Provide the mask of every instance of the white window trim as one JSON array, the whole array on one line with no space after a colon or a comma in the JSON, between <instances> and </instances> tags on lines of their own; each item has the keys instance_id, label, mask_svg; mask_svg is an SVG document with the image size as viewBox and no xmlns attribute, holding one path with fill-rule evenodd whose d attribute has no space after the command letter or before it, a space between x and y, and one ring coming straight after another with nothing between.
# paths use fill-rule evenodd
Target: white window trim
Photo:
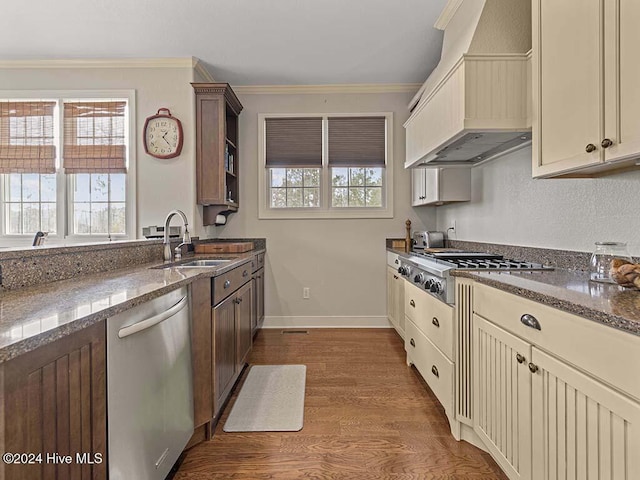
<instances>
[{"instance_id":1,"label":"white window trim","mask_svg":"<svg viewBox=\"0 0 640 480\"><path fill-rule=\"evenodd\" d=\"M57 199L57 233L48 236L46 244L59 246L121 240L132 240L136 238L137 227L136 168L137 137L136 130L136 91L132 89L120 90L0 90L0 98L15 100L53 100L58 102L55 129L55 142L57 155L56 162L56 178L58 192ZM128 128L126 132L128 149L128 160L126 180L126 221L127 235L76 235L70 234L70 224L72 220L70 216L71 201L67 194L70 187L71 179L65 175L61 164L62 160L63 148L61 144L61 133L63 117L63 101L88 100L100 101L112 98L127 99L128 108L127 113ZM0 246L23 247L30 246L34 235L6 235L0 234ZM4 226L4 208L0 208L0 221ZM2 189L0 185L0 195L3 195Z\"/></svg>"},{"instance_id":2,"label":"white window trim","mask_svg":"<svg viewBox=\"0 0 640 480\"><path fill-rule=\"evenodd\" d=\"M393 112L379 112L317 113L298 112L296 113L258 114L258 160L259 164L258 181L258 219L356 219L379 218L393 218L393 165L393 139L394 133ZM289 117L341 117L384 116L386 119L386 164L384 170L383 193L384 207L369 208L365 207L330 207L331 189L328 162L328 137L326 133L326 119L323 123L323 155L320 179L320 200L321 204L319 208L270 208L269 193L269 171L266 165L266 153L265 122L266 118Z\"/></svg>"}]
</instances>

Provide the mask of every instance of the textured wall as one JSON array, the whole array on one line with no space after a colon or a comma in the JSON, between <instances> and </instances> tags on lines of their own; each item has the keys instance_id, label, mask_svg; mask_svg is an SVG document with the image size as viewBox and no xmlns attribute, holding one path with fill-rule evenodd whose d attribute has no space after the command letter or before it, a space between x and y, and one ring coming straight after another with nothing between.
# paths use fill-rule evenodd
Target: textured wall
<instances>
[{"instance_id":1,"label":"textured wall","mask_svg":"<svg viewBox=\"0 0 640 480\"><path fill-rule=\"evenodd\" d=\"M456 239L463 240L591 252L596 241L623 241L628 242L631 255L640 255L640 217L636 201L640 186L640 171L627 172L595 179L550 179L532 180L531 175L531 149L527 148L508 156L495 160L472 170L472 202L438 207L437 218L438 229L444 230L456 221Z\"/></svg>"}]
</instances>

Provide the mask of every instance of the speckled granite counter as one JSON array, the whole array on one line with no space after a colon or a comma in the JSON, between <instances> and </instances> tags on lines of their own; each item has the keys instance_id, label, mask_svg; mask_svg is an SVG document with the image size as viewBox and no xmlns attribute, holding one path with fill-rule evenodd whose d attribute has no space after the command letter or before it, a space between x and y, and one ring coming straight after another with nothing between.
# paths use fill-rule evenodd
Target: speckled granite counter
<instances>
[{"instance_id":1,"label":"speckled granite counter","mask_svg":"<svg viewBox=\"0 0 640 480\"><path fill-rule=\"evenodd\" d=\"M630 290L615 285L590 282L588 273L580 270L570 270L559 268L553 271L512 273L451 270L454 276L469 278L492 287L598 322L629 333L640 336L640 291ZM387 247L387 251L410 258L410 254Z\"/></svg>"},{"instance_id":2,"label":"speckled granite counter","mask_svg":"<svg viewBox=\"0 0 640 480\"><path fill-rule=\"evenodd\" d=\"M224 266L207 268L159 268L163 263L158 261L112 271L82 276L77 278L48 283L2 293L0 297L0 363L8 360L140 304L160 296L170 291L190 283L197 278L216 276L250 261L253 256L265 250L261 249L239 254L217 255L201 255L186 257L182 261L197 259L228 257L234 259Z\"/></svg>"},{"instance_id":3,"label":"speckled granite counter","mask_svg":"<svg viewBox=\"0 0 640 480\"><path fill-rule=\"evenodd\" d=\"M455 276L470 278L480 283L595 321L599 322L635 335L640 335L640 292L620 287L616 285L589 282L589 274L585 272L558 269L553 271L510 273L464 271L455 270L451 273Z\"/></svg>"}]
</instances>

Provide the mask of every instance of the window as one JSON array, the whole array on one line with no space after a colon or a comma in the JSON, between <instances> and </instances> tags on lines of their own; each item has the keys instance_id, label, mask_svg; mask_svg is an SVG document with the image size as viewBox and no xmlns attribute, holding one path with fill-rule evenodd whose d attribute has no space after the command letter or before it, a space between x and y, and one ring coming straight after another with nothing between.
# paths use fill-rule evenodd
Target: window
<instances>
[{"instance_id":1,"label":"window","mask_svg":"<svg viewBox=\"0 0 640 480\"><path fill-rule=\"evenodd\" d=\"M259 181L260 200L259 218L392 218L392 172L391 151L392 113L349 115L342 114L298 116L288 115L259 115L260 155L265 165L265 174Z\"/></svg>"},{"instance_id":2,"label":"window","mask_svg":"<svg viewBox=\"0 0 640 480\"><path fill-rule=\"evenodd\" d=\"M99 95L89 98L78 98L86 95L60 95L64 92L54 92L45 100L19 99L0 100L0 223L0 243L14 246L27 245L37 231L49 232L52 243L127 238L134 230L133 226L135 195L132 171L133 153L128 151L128 140L132 137L129 119L133 108L133 92L107 92L121 95Z\"/></svg>"}]
</instances>

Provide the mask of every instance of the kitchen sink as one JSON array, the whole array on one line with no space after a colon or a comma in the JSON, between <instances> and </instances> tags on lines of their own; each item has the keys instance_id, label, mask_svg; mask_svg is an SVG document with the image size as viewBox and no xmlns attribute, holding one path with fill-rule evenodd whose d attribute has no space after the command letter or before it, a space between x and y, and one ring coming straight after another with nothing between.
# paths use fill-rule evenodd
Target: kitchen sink
<instances>
[{"instance_id":1,"label":"kitchen sink","mask_svg":"<svg viewBox=\"0 0 640 480\"><path fill-rule=\"evenodd\" d=\"M175 265L173 267L180 268L194 268L192 267L198 268L213 267L223 265L231 261L231 259L211 259L207 260L195 260Z\"/></svg>"}]
</instances>

